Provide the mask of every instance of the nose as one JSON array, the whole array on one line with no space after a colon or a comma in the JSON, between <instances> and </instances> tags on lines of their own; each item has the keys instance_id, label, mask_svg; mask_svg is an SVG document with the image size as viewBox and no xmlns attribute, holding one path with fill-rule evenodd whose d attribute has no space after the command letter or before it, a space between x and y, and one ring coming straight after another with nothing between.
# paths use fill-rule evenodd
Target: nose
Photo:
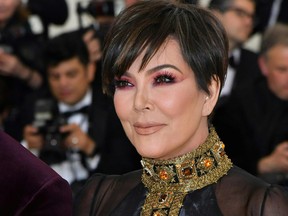
<instances>
[{"instance_id":1,"label":"nose","mask_svg":"<svg viewBox=\"0 0 288 216\"><path fill-rule=\"evenodd\" d=\"M149 90L148 90L144 88L137 88L137 89L134 96L134 109L137 111L142 112L140 111L152 110L153 106L151 100Z\"/></svg>"},{"instance_id":2,"label":"nose","mask_svg":"<svg viewBox=\"0 0 288 216\"><path fill-rule=\"evenodd\" d=\"M246 16L248 17L245 17L245 21L246 23L249 27L249 28L253 29L252 28L254 24L254 18L249 16L250 17Z\"/></svg>"},{"instance_id":3,"label":"nose","mask_svg":"<svg viewBox=\"0 0 288 216\"><path fill-rule=\"evenodd\" d=\"M68 83L68 78L64 76L60 76L58 80L59 85L62 86L66 86Z\"/></svg>"}]
</instances>

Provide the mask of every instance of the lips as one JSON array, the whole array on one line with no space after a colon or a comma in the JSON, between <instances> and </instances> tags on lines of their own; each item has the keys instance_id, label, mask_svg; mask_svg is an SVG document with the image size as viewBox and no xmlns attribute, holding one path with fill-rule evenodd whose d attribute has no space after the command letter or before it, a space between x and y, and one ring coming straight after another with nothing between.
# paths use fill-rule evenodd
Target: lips
<instances>
[{"instance_id":1,"label":"lips","mask_svg":"<svg viewBox=\"0 0 288 216\"><path fill-rule=\"evenodd\" d=\"M162 129L165 125L164 124L152 123L136 123L133 125L135 130L137 134L142 135L150 135L155 133Z\"/></svg>"},{"instance_id":2,"label":"lips","mask_svg":"<svg viewBox=\"0 0 288 216\"><path fill-rule=\"evenodd\" d=\"M71 95L71 91L60 91L59 94L61 97L69 97L67 96Z\"/></svg>"}]
</instances>

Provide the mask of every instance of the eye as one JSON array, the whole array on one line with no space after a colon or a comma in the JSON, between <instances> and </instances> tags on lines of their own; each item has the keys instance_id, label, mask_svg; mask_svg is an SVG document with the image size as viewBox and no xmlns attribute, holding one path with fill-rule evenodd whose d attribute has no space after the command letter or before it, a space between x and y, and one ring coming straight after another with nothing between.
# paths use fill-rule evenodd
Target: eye
<instances>
[{"instance_id":1,"label":"eye","mask_svg":"<svg viewBox=\"0 0 288 216\"><path fill-rule=\"evenodd\" d=\"M60 75L56 73L50 73L49 75L49 79L56 81L57 80L60 78Z\"/></svg>"},{"instance_id":2,"label":"eye","mask_svg":"<svg viewBox=\"0 0 288 216\"><path fill-rule=\"evenodd\" d=\"M79 72L75 70L72 70L67 73L67 77L72 78L76 77L79 73Z\"/></svg>"},{"instance_id":3,"label":"eye","mask_svg":"<svg viewBox=\"0 0 288 216\"><path fill-rule=\"evenodd\" d=\"M155 84L165 84L174 83L175 79L175 78L172 74L164 73L166 74L161 74L156 76L154 79Z\"/></svg>"},{"instance_id":4,"label":"eye","mask_svg":"<svg viewBox=\"0 0 288 216\"><path fill-rule=\"evenodd\" d=\"M287 67L283 66L279 66L277 69L279 73L287 73L288 69Z\"/></svg>"},{"instance_id":5,"label":"eye","mask_svg":"<svg viewBox=\"0 0 288 216\"><path fill-rule=\"evenodd\" d=\"M128 80L124 79L116 79L115 78L114 83L116 89L121 89L129 87L133 87L133 83L132 85Z\"/></svg>"}]
</instances>

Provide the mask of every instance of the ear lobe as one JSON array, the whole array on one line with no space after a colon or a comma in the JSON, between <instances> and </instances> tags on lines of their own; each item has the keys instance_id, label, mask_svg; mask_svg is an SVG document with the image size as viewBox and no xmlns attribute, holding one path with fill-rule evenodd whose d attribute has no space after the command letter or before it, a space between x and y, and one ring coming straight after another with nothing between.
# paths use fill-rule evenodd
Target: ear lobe
<instances>
[{"instance_id":1,"label":"ear lobe","mask_svg":"<svg viewBox=\"0 0 288 216\"><path fill-rule=\"evenodd\" d=\"M91 83L94 79L96 71L96 67L94 63L93 62L89 62L91 63L87 63L89 64L87 66L88 78Z\"/></svg>"},{"instance_id":2,"label":"ear lobe","mask_svg":"<svg viewBox=\"0 0 288 216\"><path fill-rule=\"evenodd\" d=\"M267 65L267 61L266 63L265 57L262 56L258 58L258 64L260 68L261 72L264 76L267 76L268 72Z\"/></svg>"},{"instance_id":3,"label":"ear lobe","mask_svg":"<svg viewBox=\"0 0 288 216\"><path fill-rule=\"evenodd\" d=\"M211 83L209 87L209 95L206 97L205 98L204 107L203 105L202 115L205 116L209 116L212 112L217 102L219 97L220 87L219 79L216 77L217 78L212 78Z\"/></svg>"}]
</instances>

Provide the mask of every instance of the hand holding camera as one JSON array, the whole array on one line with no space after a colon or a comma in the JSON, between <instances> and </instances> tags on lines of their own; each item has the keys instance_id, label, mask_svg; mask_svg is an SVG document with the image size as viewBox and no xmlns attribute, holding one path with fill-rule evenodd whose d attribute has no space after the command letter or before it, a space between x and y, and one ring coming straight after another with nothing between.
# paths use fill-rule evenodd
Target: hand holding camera
<instances>
[{"instance_id":1,"label":"hand holding camera","mask_svg":"<svg viewBox=\"0 0 288 216\"><path fill-rule=\"evenodd\" d=\"M34 147L40 150L41 148L51 151L57 152L61 151L64 152L68 149L72 149L77 150L84 152L87 156L92 155L96 146L95 142L82 130L78 124L68 124L66 117L60 114L55 114L56 105L53 100L46 99L42 99L37 101L35 105L35 113L33 125L26 126L24 132L24 139L28 141L29 148Z\"/></svg>"},{"instance_id":2,"label":"hand holding camera","mask_svg":"<svg viewBox=\"0 0 288 216\"><path fill-rule=\"evenodd\" d=\"M35 149L39 150L43 148L44 143L44 139L42 135L38 133L38 128L35 127L31 125L26 125L24 129L24 139L26 140L29 149Z\"/></svg>"},{"instance_id":3,"label":"hand holding camera","mask_svg":"<svg viewBox=\"0 0 288 216\"><path fill-rule=\"evenodd\" d=\"M96 147L96 145L94 141L84 132L81 129L78 124L67 124L69 125L64 125L60 127L60 132L68 134L64 141L64 144L66 148L69 148L82 151L83 152L88 156L91 155Z\"/></svg>"}]
</instances>

